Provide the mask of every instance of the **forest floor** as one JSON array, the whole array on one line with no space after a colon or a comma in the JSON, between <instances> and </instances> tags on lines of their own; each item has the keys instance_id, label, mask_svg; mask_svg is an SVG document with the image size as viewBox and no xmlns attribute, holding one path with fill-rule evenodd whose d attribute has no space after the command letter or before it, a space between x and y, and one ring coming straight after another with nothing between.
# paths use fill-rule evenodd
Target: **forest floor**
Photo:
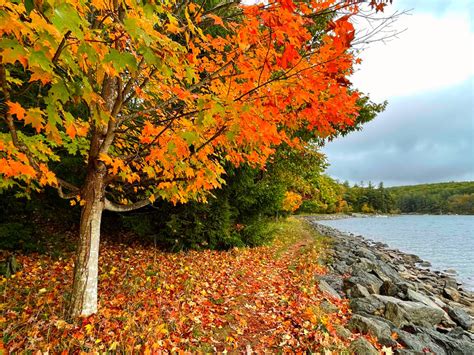
<instances>
[{"instance_id":1,"label":"forest floor","mask_svg":"<svg viewBox=\"0 0 474 355\"><path fill-rule=\"evenodd\" d=\"M331 299L318 289L315 275L326 273L321 261L330 241L317 235L300 219L290 218L273 223L275 238L271 245L254 248L236 248L229 251L194 251L175 253L166 253L150 247L103 242L101 246L99 283L99 313L71 324L64 320L71 282L73 265L73 254L53 258L40 254L19 255L17 259L24 269L9 279L1 278L1 305L0 326L3 330L2 347L9 352L28 350L82 352L103 352L108 351L153 353L158 350L177 350L210 352L221 351L268 351L273 352L307 350L330 353L341 353L358 335L342 338L337 330L347 322L350 312L346 301Z\"/></svg>"}]
</instances>

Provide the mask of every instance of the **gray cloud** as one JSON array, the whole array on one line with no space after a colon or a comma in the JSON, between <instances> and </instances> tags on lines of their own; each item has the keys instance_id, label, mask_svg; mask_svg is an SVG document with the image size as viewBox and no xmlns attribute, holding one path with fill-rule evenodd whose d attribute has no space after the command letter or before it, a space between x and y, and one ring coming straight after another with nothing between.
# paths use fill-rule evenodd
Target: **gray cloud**
<instances>
[{"instance_id":1,"label":"gray cloud","mask_svg":"<svg viewBox=\"0 0 474 355\"><path fill-rule=\"evenodd\" d=\"M328 144L323 150L327 155L331 165L327 171L330 175L340 180L348 180L352 182L367 181L377 182L382 181L388 185L398 185L430 182L474 180L474 78L457 86L434 92L406 97L395 98L389 104L388 109L373 121L366 125L363 131L353 133Z\"/></svg>"}]
</instances>

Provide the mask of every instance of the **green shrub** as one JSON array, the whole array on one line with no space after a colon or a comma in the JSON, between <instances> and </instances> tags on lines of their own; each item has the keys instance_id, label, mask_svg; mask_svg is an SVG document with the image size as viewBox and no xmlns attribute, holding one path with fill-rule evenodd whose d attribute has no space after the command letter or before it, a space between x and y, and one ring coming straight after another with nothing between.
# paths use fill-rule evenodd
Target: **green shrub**
<instances>
[{"instance_id":1,"label":"green shrub","mask_svg":"<svg viewBox=\"0 0 474 355\"><path fill-rule=\"evenodd\" d=\"M34 230L32 226L27 224L16 222L9 223L4 223L0 224L0 249L7 250L15 251L34 252L43 252L44 248L41 242L36 238L34 234Z\"/></svg>"}]
</instances>

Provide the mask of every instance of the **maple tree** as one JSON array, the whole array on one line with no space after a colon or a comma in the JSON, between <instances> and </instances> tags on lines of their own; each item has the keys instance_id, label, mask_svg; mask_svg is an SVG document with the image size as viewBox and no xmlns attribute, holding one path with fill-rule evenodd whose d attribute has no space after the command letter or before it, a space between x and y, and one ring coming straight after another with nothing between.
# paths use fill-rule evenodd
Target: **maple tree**
<instances>
[{"instance_id":1,"label":"maple tree","mask_svg":"<svg viewBox=\"0 0 474 355\"><path fill-rule=\"evenodd\" d=\"M325 137L339 128L354 125L358 111L358 92L349 89L348 75L352 73L355 58L349 49L356 33L350 17L358 13L360 0L297 2L283 0L250 6L224 3L227 9L234 7L235 15L225 19L218 16L219 4L210 9L194 2L117 0L65 1L4 1L0 3L0 75L3 120L0 133L0 189L15 188L26 193L48 186L56 188L61 196L81 205L80 238L76 258L70 316L89 315L97 312L97 281L101 215L104 210L123 212L146 206L159 198L183 203L191 199L205 201L207 191L221 186L225 162L263 167L278 145L284 143L297 148L300 143L295 132L310 131ZM55 170L67 156L79 157L83 164L84 176L79 184L73 184ZM326 29L316 37L312 30L316 19L328 13L334 14ZM370 1L371 5L381 11L387 1Z\"/></svg>"}]
</instances>

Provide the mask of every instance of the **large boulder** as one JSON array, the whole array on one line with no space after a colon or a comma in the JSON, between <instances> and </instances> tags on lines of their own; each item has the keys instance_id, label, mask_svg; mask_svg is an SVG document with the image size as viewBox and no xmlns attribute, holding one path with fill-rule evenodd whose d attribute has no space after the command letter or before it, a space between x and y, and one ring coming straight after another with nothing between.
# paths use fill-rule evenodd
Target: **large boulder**
<instances>
[{"instance_id":1,"label":"large boulder","mask_svg":"<svg viewBox=\"0 0 474 355\"><path fill-rule=\"evenodd\" d=\"M352 276L348 278L343 281L343 286L344 290L350 289L357 284L364 286L370 293L374 294L378 294L383 283L378 277L365 271L361 270L357 270Z\"/></svg>"},{"instance_id":2,"label":"large boulder","mask_svg":"<svg viewBox=\"0 0 474 355\"><path fill-rule=\"evenodd\" d=\"M472 317L465 311L461 308L457 307L452 307L450 306L447 308L448 314L451 318L453 320L460 326L464 329L469 331L474 332L474 322Z\"/></svg>"},{"instance_id":3,"label":"large boulder","mask_svg":"<svg viewBox=\"0 0 474 355\"><path fill-rule=\"evenodd\" d=\"M385 280L380 288L380 291L379 291L381 295L392 296L396 296L401 294L402 292L398 284L390 280Z\"/></svg>"},{"instance_id":4,"label":"large boulder","mask_svg":"<svg viewBox=\"0 0 474 355\"><path fill-rule=\"evenodd\" d=\"M417 331L429 335L434 342L444 349L445 349L448 354L470 355L474 354L474 342L460 339L456 339L448 334L443 334L434 330L430 328L418 328Z\"/></svg>"},{"instance_id":5,"label":"large boulder","mask_svg":"<svg viewBox=\"0 0 474 355\"><path fill-rule=\"evenodd\" d=\"M374 252L365 247L361 246L354 251L354 252L357 256L368 259L374 261L376 260L376 255L375 257Z\"/></svg>"},{"instance_id":6,"label":"large boulder","mask_svg":"<svg viewBox=\"0 0 474 355\"><path fill-rule=\"evenodd\" d=\"M319 280L319 282L318 286L321 292L328 294L333 298L340 300L341 298L341 297L336 290L335 290L324 280Z\"/></svg>"},{"instance_id":7,"label":"large boulder","mask_svg":"<svg viewBox=\"0 0 474 355\"><path fill-rule=\"evenodd\" d=\"M460 300L460 296L459 292L455 288L449 287L445 287L443 290L443 296L446 297L446 298L454 301L457 302Z\"/></svg>"},{"instance_id":8,"label":"large boulder","mask_svg":"<svg viewBox=\"0 0 474 355\"><path fill-rule=\"evenodd\" d=\"M390 296L374 295L373 297L385 304L384 317L393 322L396 326L401 327L405 325L409 325L432 326L440 323L444 317L444 311L438 307L430 307L420 302L404 301Z\"/></svg>"},{"instance_id":9,"label":"large boulder","mask_svg":"<svg viewBox=\"0 0 474 355\"><path fill-rule=\"evenodd\" d=\"M410 333L402 330L397 331L398 341L408 349L405 350L410 350L405 354L421 354L432 353L438 355L445 355L446 351L433 341L429 336L424 334L416 335Z\"/></svg>"},{"instance_id":10,"label":"large boulder","mask_svg":"<svg viewBox=\"0 0 474 355\"><path fill-rule=\"evenodd\" d=\"M381 261L377 261L375 269L372 272L378 276L382 281L390 281L399 283L403 281L403 280L399 274L393 267L386 263Z\"/></svg>"},{"instance_id":11,"label":"large boulder","mask_svg":"<svg viewBox=\"0 0 474 355\"><path fill-rule=\"evenodd\" d=\"M355 285L346 291L348 297L351 298L369 297L371 295L370 294L366 287L365 287L361 285L357 284Z\"/></svg>"},{"instance_id":12,"label":"large boulder","mask_svg":"<svg viewBox=\"0 0 474 355\"><path fill-rule=\"evenodd\" d=\"M434 308L438 308L442 313L443 311L443 318L442 323L446 326L451 327L455 327L456 325L446 311L436 302L435 303L435 299L432 299L427 296L413 290L408 290L407 292L407 296L408 300L425 304L425 305Z\"/></svg>"},{"instance_id":13,"label":"large boulder","mask_svg":"<svg viewBox=\"0 0 474 355\"><path fill-rule=\"evenodd\" d=\"M390 327L387 323L383 321L369 316L367 317L358 314L354 314L348 324L348 328L354 331L357 331L364 334L370 334L376 336L381 344L389 346L393 346L397 344L391 337L392 332Z\"/></svg>"},{"instance_id":14,"label":"large boulder","mask_svg":"<svg viewBox=\"0 0 474 355\"><path fill-rule=\"evenodd\" d=\"M341 291L342 293L343 287L343 281L341 276L333 274L330 274L326 275L316 275L315 278L319 284L322 280L323 281L333 289L337 291Z\"/></svg>"},{"instance_id":15,"label":"large boulder","mask_svg":"<svg viewBox=\"0 0 474 355\"><path fill-rule=\"evenodd\" d=\"M365 339L361 337L352 342L349 348L350 352L355 354L358 355L379 355L379 353L373 345Z\"/></svg>"},{"instance_id":16,"label":"large boulder","mask_svg":"<svg viewBox=\"0 0 474 355\"><path fill-rule=\"evenodd\" d=\"M373 294L368 297L358 298L354 298L350 300L350 308L356 313L365 313L375 315L383 315L385 308L385 303L377 299Z\"/></svg>"}]
</instances>

